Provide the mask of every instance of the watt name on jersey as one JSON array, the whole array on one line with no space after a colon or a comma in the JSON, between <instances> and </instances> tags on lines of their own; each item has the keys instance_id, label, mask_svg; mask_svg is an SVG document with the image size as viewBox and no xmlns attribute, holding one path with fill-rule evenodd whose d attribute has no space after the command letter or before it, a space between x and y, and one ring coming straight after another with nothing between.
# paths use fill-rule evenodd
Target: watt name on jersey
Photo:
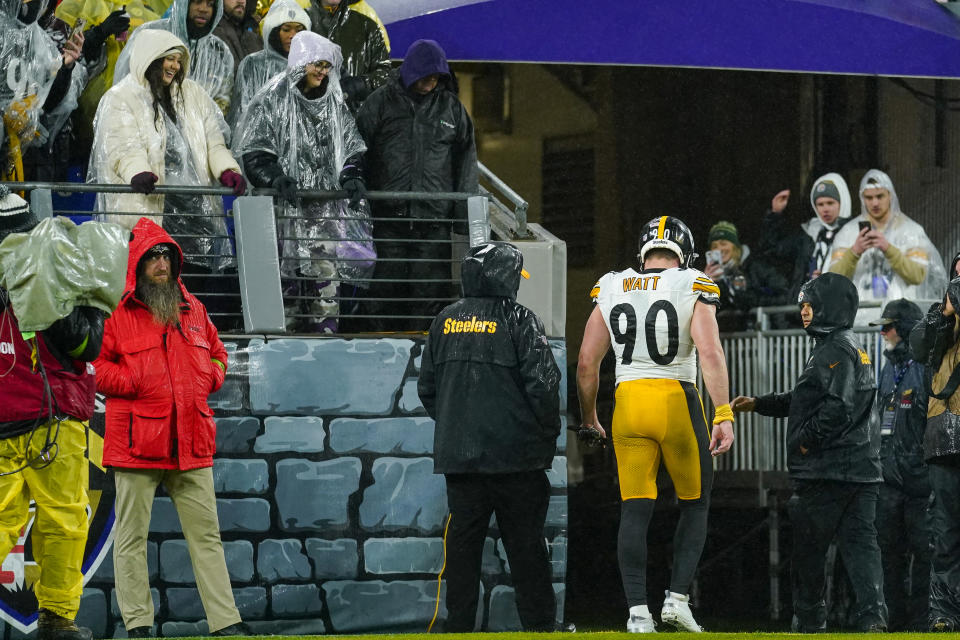
<instances>
[{"instance_id":1,"label":"watt name on jersey","mask_svg":"<svg viewBox=\"0 0 960 640\"><path fill-rule=\"evenodd\" d=\"M633 269L607 273L594 285L591 296L599 307L608 330L617 361L616 372L616 383L639 379L673 379L682 381L695 382L697 370L696 354L690 332L690 327L696 302L719 305L720 292L716 284L702 272L691 268L672 268L668 269L651 269L639 272Z\"/></svg>"}]
</instances>

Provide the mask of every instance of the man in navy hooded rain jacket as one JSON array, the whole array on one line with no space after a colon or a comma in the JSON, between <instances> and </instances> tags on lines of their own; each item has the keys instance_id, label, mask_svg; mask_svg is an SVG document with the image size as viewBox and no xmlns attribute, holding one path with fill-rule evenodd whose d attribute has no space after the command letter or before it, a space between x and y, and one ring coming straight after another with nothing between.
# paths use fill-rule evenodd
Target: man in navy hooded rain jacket
<instances>
[{"instance_id":1,"label":"man in navy hooded rain jacket","mask_svg":"<svg viewBox=\"0 0 960 640\"><path fill-rule=\"evenodd\" d=\"M396 78L374 92L364 103L357 116L357 126L367 145L368 186L371 190L476 193L478 189L478 172L473 123L457 96L457 87L442 48L433 40L418 40L410 46ZM416 303L390 302L370 307L380 315L408 315L433 316L452 299L450 231L455 220L461 228L466 220L466 203L462 201L392 201L376 200L371 203L375 219L374 228L378 261L374 279L392 281L374 283L370 297L421 298ZM391 330L404 329L424 330L430 320L404 321L392 319L379 328ZM422 243L402 241L421 238Z\"/></svg>"}]
</instances>

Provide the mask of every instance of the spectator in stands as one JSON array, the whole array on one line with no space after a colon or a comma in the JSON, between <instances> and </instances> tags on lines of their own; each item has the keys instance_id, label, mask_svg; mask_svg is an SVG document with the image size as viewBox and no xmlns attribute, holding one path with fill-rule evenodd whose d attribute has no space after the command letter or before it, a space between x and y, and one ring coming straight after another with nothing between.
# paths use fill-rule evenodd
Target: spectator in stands
<instances>
[{"instance_id":1,"label":"spectator in stands","mask_svg":"<svg viewBox=\"0 0 960 640\"><path fill-rule=\"evenodd\" d=\"M485 243L470 249L462 263L463 298L443 309L434 320L423 353L417 389L423 405L436 422L434 433L434 472L444 474L449 510L445 577L448 615L444 632L465 633L475 630L485 536L494 513L501 532L515 585L517 610L524 631L554 631L556 606L543 530L550 500L550 484L544 471L552 466L561 425L559 398L561 375L540 320L533 312L515 301L523 271L523 254L510 243Z\"/></svg>"},{"instance_id":2,"label":"spectator in stands","mask_svg":"<svg viewBox=\"0 0 960 640\"><path fill-rule=\"evenodd\" d=\"M149 30L164 30L173 34L184 43L190 58L189 78L196 82L215 102L223 114L227 114L231 97L235 64L229 46L213 32L223 16L222 0L173 0L169 13L169 17L146 23L132 34L128 43L117 60L113 81L114 87L132 71L129 48L143 33Z\"/></svg>"},{"instance_id":3,"label":"spectator in stands","mask_svg":"<svg viewBox=\"0 0 960 640\"><path fill-rule=\"evenodd\" d=\"M813 350L793 390L759 397L738 396L732 403L734 411L754 411L767 416L788 417L787 440L788 469L794 493L787 507L793 527L793 568L797 586L794 592L794 627L800 632L823 632L826 628L826 611L823 597L827 548L835 538L856 598L850 615L858 631L881 631L886 629L887 611L883 598L881 558L874 526L881 473L879 457L880 425L874 407L875 397L874 366L851 330L859 303L856 288L844 277L829 272L805 284L798 299L805 331L816 340Z\"/></svg>"},{"instance_id":4,"label":"spectator in stands","mask_svg":"<svg viewBox=\"0 0 960 640\"><path fill-rule=\"evenodd\" d=\"M900 299L887 303L879 319L869 324L880 327L885 344L884 356L887 360L881 372L876 407L881 423L881 440L880 457L883 477L878 500L876 526L882 560L884 597L889 610L890 630L926 630L931 559L930 548L930 527L927 510L931 491L923 449L927 410L927 393L925 367L915 360L909 345L910 332L923 316L921 309L911 301Z\"/></svg>"},{"instance_id":5,"label":"spectator in stands","mask_svg":"<svg viewBox=\"0 0 960 640\"><path fill-rule=\"evenodd\" d=\"M954 278L949 284L941 303L934 304L910 334L910 344L917 362L923 362L932 376L928 388L930 393L924 442L924 455L929 468L929 479L933 495L930 505L930 514L933 554L929 590L929 630L934 631L955 632L960 630L960 529L957 525L960 520L960 390L960 316L956 313L960 306L960 278Z\"/></svg>"},{"instance_id":6,"label":"spectator in stands","mask_svg":"<svg viewBox=\"0 0 960 640\"><path fill-rule=\"evenodd\" d=\"M948 278L952 279L960 276L960 251L954 257L951 263L950 268L948 272Z\"/></svg>"},{"instance_id":7,"label":"spectator in stands","mask_svg":"<svg viewBox=\"0 0 960 640\"><path fill-rule=\"evenodd\" d=\"M310 31L311 22L306 12L293 0L277 0L271 5L260 26L266 44L262 51L251 54L240 62L236 76L230 116L230 120L234 127L242 120L243 113L257 91L265 85L273 76L286 70L291 41L294 36L302 30Z\"/></svg>"},{"instance_id":8,"label":"spectator in stands","mask_svg":"<svg viewBox=\"0 0 960 640\"><path fill-rule=\"evenodd\" d=\"M263 49L263 43L259 30L259 21L255 14L256 0L223 0L223 18L214 28L213 33L227 44L233 57L233 67L232 72L235 74L240 63L247 56Z\"/></svg>"},{"instance_id":9,"label":"spectator in stands","mask_svg":"<svg viewBox=\"0 0 960 640\"><path fill-rule=\"evenodd\" d=\"M895 189L889 176L880 170L871 169L862 178L859 189L862 213L838 232L834 242L830 270L850 278L856 286L862 299L884 300L889 298L934 299L940 296L946 283L942 260L921 226L908 217L901 210Z\"/></svg>"},{"instance_id":10,"label":"spectator in stands","mask_svg":"<svg viewBox=\"0 0 960 640\"><path fill-rule=\"evenodd\" d=\"M93 139L93 121L99 102L103 95L113 84L113 78L116 62L130 32L144 23L159 19L160 15L144 4L144 0L59 0L54 14L66 24L73 26L81 19L85 21L86 27L83 57L89 76L78 100L76 115L73 119L75 148L81 151L74 155L74 161L84 165ZM162 12L166 6L165 0L156 10Z\"/></svg>"},{"instance_id":11,"label":"spectator in stands","mask_svg":"<svg viewBox=\"0 0 960 640\"><path fill-rule=\"evenodd\" d=\"M48 98L59 102L63 93L57 99L54 85L62 88L69 85L70 77L83 42L81 34L65 46L62 54L56 43L36 21L44 5L40 2L22 3L18 0L6 0L0 4L0 67L3 79L0 83L0 108L3 118L0 137L0 179L24 180L23 153L28 146L38 144L39 120Z\"/></svg>"},{"instance_id":12,"label":"spectator in stands","mask_svg":"<svg viewBox=\"0 0 960 640\"><path fill-rule=\"evenodd\" d=\"M89 64L96 64L104 54L108 38L112 36L116 38L128 32L131 25L131 17L123 7L113 11L97 24L92 26L84 32L85 40L83 51L83 57Z\"/></svg>"},{"instance_id":13,"label":"spectator in stands","mask_svg":"<svg viewBox=\"0 0 960 640\"><path fill-rule=\"evenodd\" d=\"M114 569L118 606L129 638L149 638L154 620L154 606L150 591L147 561L147 538L156 489L162 484L175 505L187 544L209 630L216 636L249 635L235 604L220 537L212 470L216 429L207 398L224 384L228 354L202 303L189 293L179 276L184 257L177 243L156 224L142 217L132 229L124 297L105 325L102 351L95 363L98 390L106 396L106 424L103 445L103 464L112 467L116 488L116 538L114 542Z\"/></svg>"},{"instance_id":14,"label":"spectator in stands","mask_svg":"<svg viewBox=\"0 0 960 640\"><path fill-rule=\"evenodd\" d=\"M473 122L457 96L455 83L442 48L434 40L417 40L410 46L396 78L373 93L361 108L356 122L369 150L367 156L371 188L379 190L478 192L478 172ZM380 201L373 202L378 256L384 260L377 263L375 280L390 279L389 283L374 283L373 297L428 299L414 303L384 303L375 305L372 310L381 315L435 315L451 295L451 224L455 221L466 226L466 203L446 201ZM386 320L379 328L387 330L426 329L428 321L408 321ZM410 243L410 239L428 240L422 243ZM429 280L406 284L404 280Z\"/></svg>"},{"instance_id":15,"label":"spectator in stands","mask_svg":"<svg viewBox=\"0 0 960 640\"><path fill-rule=\"evenodd\" d=\"M363 0L311 0L308 9L313 31L329 39L341 47L343 65L340 71L341 85L345 99L355 114L363 101L375 90L387 82L391 71L389 42L386 30L373 8Z\"/></svg>"},{"instance_id":16,"label":"spectator in stands","mask_svg":"<svg viewBox=\"0 0 960 640\"><path fill-rule=\"evenodd\" d=\"M293 36L286 73L274 76L252 100L236 130L235 147L254 186L276 188L284 202L277 210L280 214L281 272L290 279L284 283L288 328L324 333L337 332L339 311L338 294L340 281L369 277L373 259L368 210L364 201L363 154L366 148L342 95L337 73L341 63L339 47L320 35L305 31ZM343 188L350 194L349 210L346 201L297 197L297 189L336 190Z\"/></svg>"},{"instance_id":17,"label":"spectator in stands","mask_svg":"<svg viewBox=\"0 0 960 640\"><path fill-rule=\"evenodd\" d=\"M792 273L786 274L790 283L789 301L794 300L803 284L827 271L832 253L833 242L839 229L850 219L851 201L847 185L843 177L836 173L828 173L815 180L810 193L810 203L815 215L802 225L799 232L786 228L786 216L784 212L789 202L790 190L783 190L776 194L772 200L770 209L765 216L762 225L762 237L755 254L774 264L791 265Z\"/></svg>"},{"instance_id":18,"label":"spectator in stands","mask_svg":"<svg viewBox=\"0 0 960 640\"><path fill-rule=\"evenodd\" d=\"M103 96L95 120L95 137L89 165L88 182L129 184L135 193L98 193L97 209L103 219L131 228L139 214L148 216L163 227L179 241L185 252L183 275L216 276L235 265L224 219L222 199L213 195L153 194L156 185L213 186L218 181L240 195L247 188L239 167L227 148L220 127L222 118L212 100L195 81L186 78L191 60L183 43L173 33L158 29L149 29L141 32L124 51L129 54L131 73ZM198 277L189 283L197 293L228 293L234 280L227 277ZM224 320L219 314L228 312L232 300L218 296L205 301L217 321Z\"/></svg>"},{"instance_id":19,"label":"spectator in stands","mask_svg":"<svg viewBox=\"0 0 960 640\"><path fill-rule=\"evenodd\" d=\"M26 179L32 181L66 181L70 158L71 136L70 116L76 107L78 98L87 80L87 67L81 61L81 53L86 46L84 33L72 33L68 26L54 15L54 6L49 4L36 21L54 42L61 52L62 62L43 105L39 120L39 136L28 145L24 145L23 172ZM33 1L30 6L43 4Z\"/></svg>"},{"instance_id":20,"label":"spectator in stands","mask_svg":"<svg viewBox=\"0 0 960 640\"><path fill-rule=\"evenodd\" d=\"M747 312L754 307L788 304L789 281L769 263L751 256L749 247L741 244L736 226L726 221L720 221L711 227L708 237L707 263L704 271L717 285L721 291L720 310L716 316L721 331L746 330L748 318Z\"/></svg>"}]
</instances>

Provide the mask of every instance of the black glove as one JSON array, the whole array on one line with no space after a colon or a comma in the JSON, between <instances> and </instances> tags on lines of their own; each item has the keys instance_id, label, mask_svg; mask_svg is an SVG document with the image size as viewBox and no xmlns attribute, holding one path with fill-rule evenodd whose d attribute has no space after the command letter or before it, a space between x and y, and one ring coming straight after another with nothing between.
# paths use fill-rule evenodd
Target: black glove
<instances>
[{"instance_id":1,"label":"black glove","mask_svg":"<svg viewBox=\"0 0 960 640\"><path fill-rule=\"evenodd\" d=\"M111 35L116 36L129 29L130 17L124 15L125 9L118 9L110 14L102 23L87 30L84 35L83 56L86 61L93 61L99 58L105 39Z\"/></svg>"},{"instance_id":2,"label":"black glove","mask_svg":"<svg viewBox=\"0 0 960 640\"><path fill-rule=\"evenodd\" d=\"M285 175L281 175L274 179L271 185L277 191L280 198L291 204L295 204L297 197L297 184L295 180Z\"/></svg>"},{"instance_id":3,"label":"black glove","mask_svg":"<svg viewBox=\"0 0 960 640\"><path fill-rule=\"evenodd\" d=\"M350 208L356 210L359 206L366 193L366 185L362 179L354 177L344 180L342 184L342 189L348 192Z\"/></svg>"},{"instance_id":4,"label":"black glove","mask_svg":"<svg viewBox=\"0 0 960 640\"><path fill-rule=\"evenodd\" d=\"M144 171L133 176L130 182L130 185L134 192L144 194L151 194L155 189L155 185L158 180L158 176L149 171Z\"/></svg>"},{"instance_id":5,"label":"black glove","mask_svg":"<svg viewBox=\"0 0 960 640\"><path fill-rule=\"evenodd\" d=\"M575 432L578 441L588 448L594 448L598 446L605 448L605 440L598 430L585 426L578 426L568 425L568 430Z\"/></svg>"},{"instance_id":6,"label":"black glove","mask_svg":"<svg viewBox=\"0 0 960 640\"><path fill-rule=\"evenodd\" d=\"M368 94L365 78L361 76L343 76L340 80L340 86L344 94L344 99L348 101L353 100L363 100Z\"/></svg>"},{"instance_id":7,"label":"black glove","mask_svg":"<svg viewBox=\"0 0 960 640\"><path fill-rule=\"evenodd\" d=\"M125 9L117 9L105 18L98 27L103 30L105 37L111 35L116 36L129 29L130 21L130 17L125 15Z\"/></svg>"},{"instance_id":8,"label":"black glove","mask_svg":"<svg viewBox=\"0 0 960 640\"><path fill-rule=\"evenodd\" d=\"M103 30L99 26L95 26L84 32L84 42L82 50L82 55L85 60L89 62L95 61L99 58L106 36Z\"/></svg>"}]
</instances>

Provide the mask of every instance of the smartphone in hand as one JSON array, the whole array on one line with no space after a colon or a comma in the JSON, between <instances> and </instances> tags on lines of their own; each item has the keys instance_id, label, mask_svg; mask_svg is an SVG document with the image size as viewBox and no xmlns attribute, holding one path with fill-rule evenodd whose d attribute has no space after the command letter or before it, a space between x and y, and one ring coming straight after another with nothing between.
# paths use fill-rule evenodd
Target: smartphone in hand
<instances>
[{"instance_id":1,"label":"smartphone in hand","mask_svg":"<svg viewBox=\"0 0 960 640\"><path fill-rule=\"evenodd\" d=\"M76 22L71 30L67 39L69 40L73 38L76 34L83 31L86 23L86 19L82 18L78 18Z\"/></svg>"},{"instance_id":2,"label":"smartphone in hand","mask_svg":"<svg viewBox=\"0 0 960 640\"><path fill-rule=\"evenodd\" d=\"M707 264L721 264L722 260L722 252L719 250L713 249L715 250L710 250L705 253L706 260Z\"/></svg>"},{"instance_id":3,"label":"smartphone in hand","mask_svg":"<svg viewBox=\"0 0 960 640\"><path fill-rule=\"evenodd\" d=\"M860 232L861 234L864 230L869 231L873 228L870 222L866 221L859 221L859 226Z\"/></svg>"}]
</instances>

